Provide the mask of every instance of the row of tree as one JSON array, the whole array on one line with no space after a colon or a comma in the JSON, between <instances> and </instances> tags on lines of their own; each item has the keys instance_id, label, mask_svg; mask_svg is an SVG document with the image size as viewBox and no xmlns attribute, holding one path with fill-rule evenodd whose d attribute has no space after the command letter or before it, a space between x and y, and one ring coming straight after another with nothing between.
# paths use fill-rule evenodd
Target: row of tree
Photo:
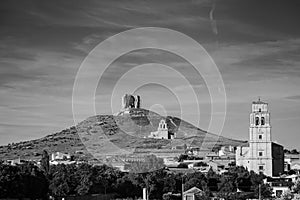
<instances>
[{"instance_id":1,"label":"row of tree","mask_svg":"<svg viewBox=\"0 0 300 200\"><path fill-rule=\"evenodd\" d=\"M271 188L263 183L264 176L248 171L242 167L232 167L228 173L222 175L218 174L211 170L206 174L197 171L185 174L172 172L163 167L162 161L154 156L148 156L143 162L133 163L130 168L131 172L127 173L122 172L116 169L105 165L97 166L93 166L85 163L76 165L77 164L65 165L61 164L48 166L46 160L42 161L41 169L32 164L28 164L13 166L0 164L0 198L21 198L25 197L34 199L41 198L46 199L48 195L55 196L77 196L93 194L115 194L116 197L123 198L133 198L142 196L142 188L147 188L150 199L172 199L172 195L166 195L167 193L172 194L180 194L182 189L183 182L185 191L195 186L204 191L206 198L213 195L229 199L241 198L236 191L238 190L246 192L244 198L258 198L259 185L260 185L263 197L271 197ZM179 197L175 195L174 199Z\"/></svg>"}]
</instances>

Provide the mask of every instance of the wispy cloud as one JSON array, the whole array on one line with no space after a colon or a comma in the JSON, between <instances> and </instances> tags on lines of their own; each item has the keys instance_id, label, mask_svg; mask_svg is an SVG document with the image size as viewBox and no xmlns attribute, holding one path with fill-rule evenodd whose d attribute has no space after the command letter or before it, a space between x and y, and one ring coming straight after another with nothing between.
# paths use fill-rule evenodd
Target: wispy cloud
<instances>
[{"instance_id":1,"label":"wispy cloud","mask_svg":"<svg viewBox=\"0 0 300 200\"><path fill-rule=\"evenodd\" d=\"M93 47L108 37L125 30L136 27L153 26L169 28L181 31L199 42L208 50L223 76L228 98L228 114L224 131L225 135L233 136L243 132L243 137L247 137L249 103L257 96L261 96L276 104L273 112L283 114L286 110L291 116L291 121L285 120L287 124L281 124L277 131L288 127L292 132L298 130L296 117L299 112L299 95L298 90L300 71L299 47L300 43L299 10L299 1L293 0L288 2L277 0L272 1L248 0L229 0L225 1L217 0L212 14L213 0L190 0L184 1L176 0L130 1L126 0L104 1L89 0L85 1L56 0L52 1L25 1L3 0L0 10L1 25L0 36L0 121L0 142L4 143L41 136L72 124L71 98L74 79L81 62ZM165 64L172 67L188 79L198 95L203 113L209 113L209 96L204 80L197 75L189 63L167 52L146 50L129 53L121 57L113 63L105 73L101 82L103 87L97 94L99 109L103 111L101 101L110 98L110 92L121 75L136 66L149 62ZM149 107L159 102L175 114L177 106L172 95L157 86L146 86L140 92L150 100L145 105ZM218 23L217 36L212 32L210 12ZM185 92L186 86L176 85L174 92ZM175 82L173 77L166 77L162 74L156 73L153 77L160 77ZM163 99L152 97L150 92L165 95ZM190 106L192 114L185 120L192 121L195 117ZM203 114L203 127L209 123ZM275 135L280 140L285 141L276 131ZM292 108L285 109L287 102ZM188 97L184 103L190 105ZM132 84L133 79L127 83Z\"/></svg>"}]
</instances>

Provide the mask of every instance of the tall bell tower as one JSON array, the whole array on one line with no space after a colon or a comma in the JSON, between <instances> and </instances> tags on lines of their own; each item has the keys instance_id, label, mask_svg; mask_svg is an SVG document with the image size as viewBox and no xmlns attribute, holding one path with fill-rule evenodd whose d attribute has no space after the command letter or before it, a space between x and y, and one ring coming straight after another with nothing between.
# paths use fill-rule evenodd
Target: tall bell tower
<instances>
[{"instance_id":1,"label":"tall bell tower","mask_svg":"<svg viewBox=\"0 0 300 200\"><path fill-rule=\"evenodd\" d=\"M261 143L267 143L272 141L271 130L270 118L270 114L268 110L268 104L264 102L263 103L260 99L257 101L252 102L252 111L250 114L250 126L249 130L250 136L250 142Z\"/></svg>"},{"instance_id":2,"label":"tall bell tower","mask_svg":"<svg viewBox=\"0 0 300 200\"><path fill-rule=\"evenodd\" d=\"M251 170L264 173L264 174L272 176L273 167L272 164L272 138L271 133L270 114L268 110L268 103L262 102L259 97L258 101L252 102L252 111L250 114L250 121L249 134L250 138L249 143L249 170Z\"/></svg>"},{"instance_id":3,"label":"tall bell tower","mask_svg":"<svg viewBox=\"0 0 300 200\"><path fill-rule=\"evenodd\" d=\"M236 162L238 166L242 166L247 167L249 171L253 170L254 172L259 173L263 173L268 176L278 176L283 173L284 165L284 157L283 146L272 142L271 128L269 108L268 107L268 103L262 102L259 97L258 101L253 101L252 104L250 116L249 139L249 147L237 147L236 156Z\"/></svg>"}]
</instances>

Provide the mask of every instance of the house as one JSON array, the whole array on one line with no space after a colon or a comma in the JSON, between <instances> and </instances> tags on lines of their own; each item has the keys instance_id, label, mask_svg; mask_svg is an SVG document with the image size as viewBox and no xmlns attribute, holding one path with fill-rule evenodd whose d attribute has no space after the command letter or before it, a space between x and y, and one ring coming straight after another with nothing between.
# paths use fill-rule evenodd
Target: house
<instances>
[{"instance_id":1,"label":"house","mask_svg":"<svg viewBox=\"0 0 300 200\"><path fill-rule=\"evenodd\" d=\"M200 189L196 187L193 187L188 190L184 192L183 193L183 200L194 200L201 199L201 196L204 196L204 192Z\"/></svg>"},{"instance_id":2,"label":"house","mask_svg":"<svg viewBox=\"0 0 300 200\"><path fill-rule=\"evenodd\" d=\"M56 153L52 153L51 157L51 161L60 160L71 160L71 155L68 153L54 152Z\"/></svg>"},{"instance_id":3,"label":"house","mask_svg":"<svg viewBox=\"0 0 300 200\"><path fill-rule=\"evenodd\" d=\"M290 169L293 170L295 170L300 171L300 161L296 162L294 162L290 165Z\"/></svg>"},{"instance_id":4,"label":"house","mask_svg":"<svg viewBox=\"0 0 300 200\"><path fill-rule=\"evenodd\" d=\"M294 183L295 183L299 180L300 176L300 175L296 174L292 174L292 175L285 176L284 179L285 179Z\"/></svg>"},{"instance_id":5,"label":"house","mask_svg":"<svg viewBox=\"0 0 300 200\"><path fill-rule=\"evenodd\" d=\"M213 160L219 158L219 156L218 152L210 152L205 155L207 160Z\"/></svg>"},{"instance_id":6,"label":"house","mask_svg":"<svg viewBox=\"0 0 300 200\"><path fill-rule=\"evenodd\" d=\"M285 167L284 165L285 169L284 169L287 173L290 170L299 170L300 168L300 154L294 154L286 153L284 156L284 161Z\"/></svg>"},{"instance_id":7,"label":"house","mask_svg":"<svg viewBox=\"0 0 300 200\"><path fill-rule=\"evenodd\" d=\"M188 168L191 169L197 170L203 173L207 173L209 171L210 167L209 165L204 162L194 162L189 164L188 163Z\"/></svg>"},{"instance_id":8,"label":"house","mask_svg":"<svg viewBox=\"0 0 300 200\"><path fill-rule=\"evenodd\" d=\"M264 183L269 185L272 189L272 196L275 197L279 198L284 193L290 190L290 188L292 184L291 179L283 178L266 178L264 181Z\"/></svg>"},{"instance_id":9,"label":"house","mask_svg":"<svg viewBox=\"0 0 300 200\"><path fill-rule=\"evenodd\" d=\"M7 160L3 163L5 164L12 165L13 166L27 163L28 161L20 159L20 158L17 159Z\"/></svg>"},{"instance_id":10,"label":"house","mask_svg":"<svg viewBox=\"0 0 300 200\"><path fill-rule=\"evenodd\" d=\"M78 163L76 161L64 160L51 160L50 163L50 165L57 165L62 164L66 165Z\"/></svg>"}]
</instances>

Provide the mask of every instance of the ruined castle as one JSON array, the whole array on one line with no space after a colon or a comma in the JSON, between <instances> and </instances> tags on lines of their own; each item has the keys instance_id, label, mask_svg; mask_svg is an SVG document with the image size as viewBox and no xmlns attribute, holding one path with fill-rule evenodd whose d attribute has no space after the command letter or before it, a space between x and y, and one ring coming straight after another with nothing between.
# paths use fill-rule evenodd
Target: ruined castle
<instances>
[{"instance_id":1,"label":"ruined castle","mask_svg":"<svg viewBox=\"0 0 300 200\"><path fill-rule=\"evenodd\" d=\"M129 94L125 94L122 98L122 109L120 109L124 111L129 109L132 108L140 108L141 104L141 100L139 95L134 96L134 95Z\"/></svg>"}]
</instances>

